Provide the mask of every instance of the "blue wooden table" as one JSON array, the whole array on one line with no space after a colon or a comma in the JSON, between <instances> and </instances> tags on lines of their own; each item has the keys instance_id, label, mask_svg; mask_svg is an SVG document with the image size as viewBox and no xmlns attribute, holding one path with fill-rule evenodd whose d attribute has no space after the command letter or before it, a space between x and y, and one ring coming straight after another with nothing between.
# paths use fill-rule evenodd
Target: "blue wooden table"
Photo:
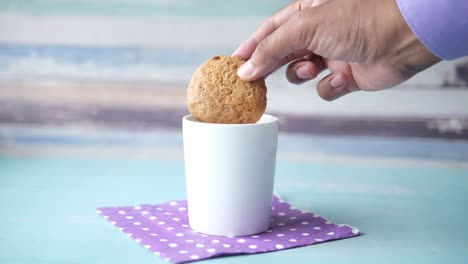
<instances>
[{"instance_id":1,"label":"blue wooden table","mask_svg":"<svg viewBox=\"0 0 468 264\"><path fill-rule=\"evenodd\" d=\"M337 223L345 223L359 228L363 234L359 237L265 254L217 258L204 262L212 263L468 263L468 142L394 138L350 137L328 137L282 134L279 141L276 192L299 208L316 212ZM0 149L3 154L0 159L0 263L165 263L122 233L95 213L95 207L156 203L185 198L184 172L180 131L156 131L136 133L109 131L99 133L79 132L58 132L54 129L30 130L0 127Z\"/></svg>"}]
</instances>

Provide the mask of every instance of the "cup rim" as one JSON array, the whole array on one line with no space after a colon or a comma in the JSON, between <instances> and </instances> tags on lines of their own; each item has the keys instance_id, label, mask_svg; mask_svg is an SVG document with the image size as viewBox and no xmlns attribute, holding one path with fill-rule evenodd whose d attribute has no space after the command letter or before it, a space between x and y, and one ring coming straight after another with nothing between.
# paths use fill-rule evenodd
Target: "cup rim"
<instances>
[{"instance_id":1,"label":"cup rim","mask_svg":"<svg viewBox=\"0 0 468 264\"><path fill-rule=\"evenodd\" d=\"M255 126L259 126L271 124L279 122L278 121L278 117L275 116L270 114L263 114L261 118L266 117L269 119L267 121L260 123L256 123L238 124L234 124L216 123L212 123L190 120L190 118L192 118L196 119L192 114L188 114L183 117L183 122L188 122L194 124L199 124L207 126L231 127L240 127Z\"/></svg>"}]
</instances>

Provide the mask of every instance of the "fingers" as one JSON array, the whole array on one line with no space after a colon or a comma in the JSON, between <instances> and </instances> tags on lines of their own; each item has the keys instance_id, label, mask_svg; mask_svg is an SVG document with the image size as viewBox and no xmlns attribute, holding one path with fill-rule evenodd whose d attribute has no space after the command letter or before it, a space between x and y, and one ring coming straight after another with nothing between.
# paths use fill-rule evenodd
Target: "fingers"
<instances>
[{"instance_id":1,"label":"fingers","mask_svg":"<svg viewBox=\"0 0 468 264\"><path fill-rule=\"evenodd\" d=\"M316 78L319 73L326 69L326 65L322 58L316 55L311 55L303 59L295 61L288 65L286 72L286 76L288 80L292 83L296 84L300 84L312 79Z\"/></svg>"},{"instance_id":2,"label":"fingers","mask_svg":"<svg viewBox=\"0 0 468 264\"><path fill-rule=\"evenodd\" d=\"M294 1L294 2L286 6L266 20L254 33L235 50L232 56L238 56L244 59L249 59L259 43L272 33L283 24L287 21L295 14L301 10L301 1Z\"/></svg>"},{"instance_id":3,"label":"fingers","mask_svg":"<svg viewBox=\"0 0 468 264\"><path fill-rule=\"evenodd\" d=\"M327 101L332 101L351 92L347 88L347 80L344 74L340 73L335 74L330 74L321 80L317 86L317 92L321 98Z\"/></svg>"},{"instance_id":4,"label":"fingers","mask_svg":"<svg viewBox=\"0 0 468 264\"><path fill-rule=\"evenodd\" d=\"M330 74L325 77L318 83L317 88L318 93L321 98L327 101L332 101L345 95L350 93L350 92L359 90L353 78L352 72L349 64L345 62L339 61L328 61L328 66L331 72Z\"/></svg>"},{"instance_id":5,"label":"fingers","mask_svg":"<svg viewBox=\"0 0 468 264\"><path fill-rule=\"evenodd\" d=\"M309 40L313 38L317 25L317 24L312 13L314 8L309 8L295 15L270 35L259 43L256 48L251 57L237 72L240 78L247 81L252 81L261 77L263 77L274 69L280 67L293 59L294 52L298 50L303 50L307 47Z\"/></svg>"}]
</instances>

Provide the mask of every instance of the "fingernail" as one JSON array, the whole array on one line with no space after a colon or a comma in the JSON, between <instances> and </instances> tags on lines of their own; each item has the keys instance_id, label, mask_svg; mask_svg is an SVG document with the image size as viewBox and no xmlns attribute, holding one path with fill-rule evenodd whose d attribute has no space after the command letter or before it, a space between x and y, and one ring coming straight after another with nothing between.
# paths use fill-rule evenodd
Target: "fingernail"
<instances>
[{"instance_id":1,"label":"fingernail","mask_svg":"<svg viewBox=\"0 0 468 264\"><path fill-rule=\"evenodd\" d=\"M242 43L241 46L240 44L232 54L232 56L237 56L237 55L241 49L241 48L243 45Z\"/></svg>"},{"instance_id":2,"label":"fingernail","mask_svg":"<svg viewBox=\"0 0 468 264\"><path fill-rule=\"evenodd\" d=\"M237 55L241 49L244 45L244 42L242 42L236 49L232 54L232 56L239 56Z\"/></svg>"},{"instance_id":3,"label":"fingernail","mask_svg":"<svg viewBox=\"0 0 468 264\"><path fill-rule=\"evenodd\" d=\"M301 66L296 70L296 74L298 78L303 79L311 79L313 77L311 73L308 70L306 66Z\"/></svg>"},{"instance_id":4,"label":"fingernail","mask_svg":"<svg viewBox=\"0 0 468 264\"><path fill-rule=\"evenodd\" d=\"M249 77L253 74L254 70L254 68L250 60L246 62L238 69L237 74L241 79L245 79Z\"/></svg>"},{"instance_id":5,"label":"fingernail","mask_svg":"<svg viewBox=\"0 0 468 264\"><path fill-rule=\"evenodd\" d=\"M342 75L340 74L335 76L330 80L330 85L335 88L337 88L343 85L344 83L344 79Z\"/></svg>"}]
</instances>

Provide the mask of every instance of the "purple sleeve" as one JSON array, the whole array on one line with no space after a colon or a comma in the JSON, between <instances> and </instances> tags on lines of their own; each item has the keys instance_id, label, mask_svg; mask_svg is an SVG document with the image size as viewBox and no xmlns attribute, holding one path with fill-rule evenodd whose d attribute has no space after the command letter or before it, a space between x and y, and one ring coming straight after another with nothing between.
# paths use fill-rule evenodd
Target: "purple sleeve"
<instances>
[{"instance_id":1,"label":"purple sleeve","mask_svg":"<svg viewBox=\"0 0 468 264\"><path fill-rule=\"evenodd\" d=\"M468 55L468 0L397 0L400 11L411 29L422 43L435 55L443 59L448 60L454 59Z\"/></svg>"}]
</instances>

